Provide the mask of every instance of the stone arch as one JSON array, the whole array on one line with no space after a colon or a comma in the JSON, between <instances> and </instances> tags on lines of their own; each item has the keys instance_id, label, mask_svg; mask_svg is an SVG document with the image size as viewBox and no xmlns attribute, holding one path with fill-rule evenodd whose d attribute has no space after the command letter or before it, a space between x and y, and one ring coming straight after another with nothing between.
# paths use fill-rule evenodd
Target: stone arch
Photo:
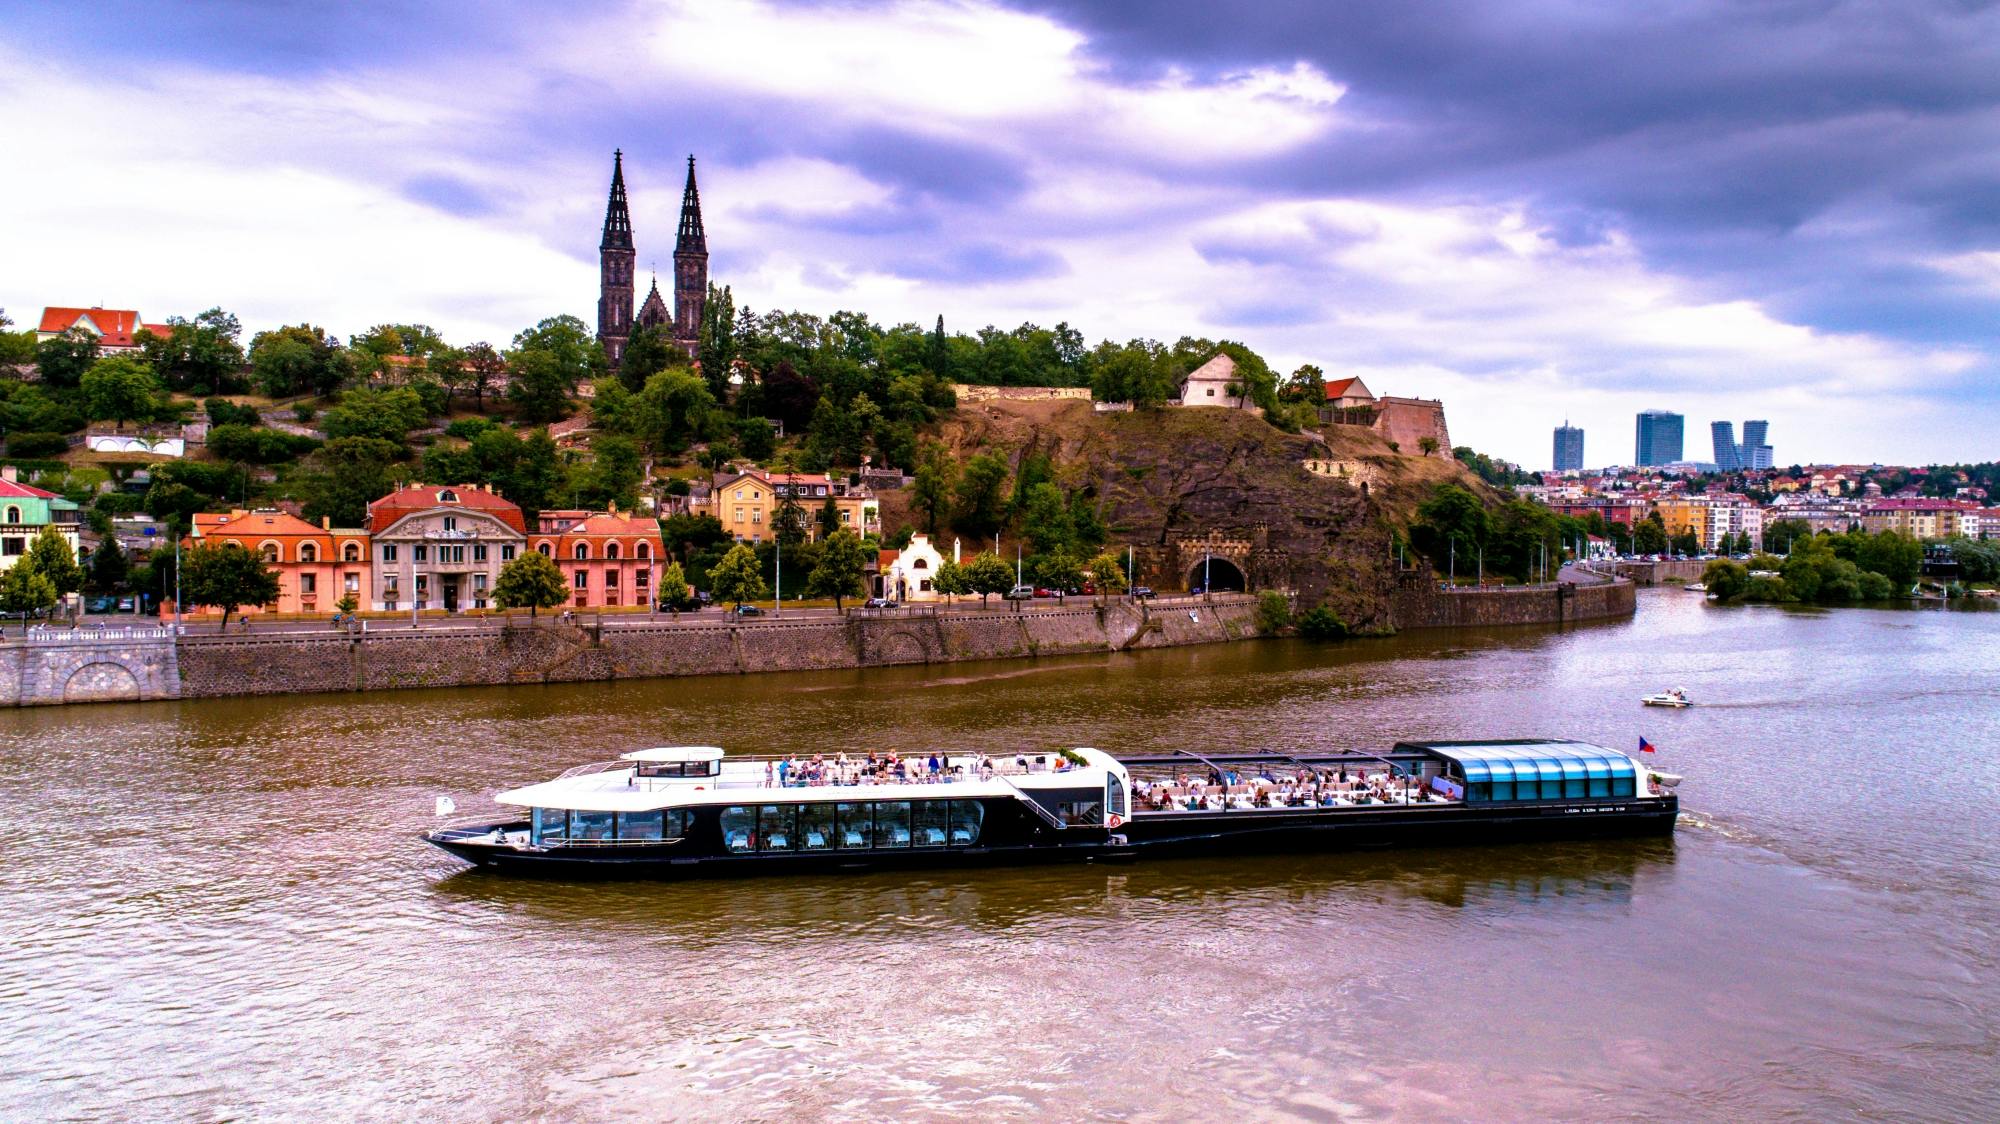
<instances>
[{"instance_id":1,"label":"stone arch","mask_svg":"<svg viewBox=\"0 0 2000 1124\"><path fill-rule=\"evenodd\" d=\"M1205 560L1197 560L1189 570L1186 588L1193 589L1199 587L1211 592L1220 591L1242 592L1248 588L1243 571L1232 561L1223 557L1213 556Z\"/></svg>"},{"instance_id":2,"label":"stone arch","mask_svg":"<svg viewBox=\"0 0 2000 1124\"><path fill-rule=\"evenodd\" d=\"M133 672L121 664L103 661L84 664L70 675L63 686L64 702L115 701L140 700L142 696L140 684Z\"/></svg>"},{"instance_id":3,"label":"stone arch","mask_svg":"<svg viewBox=\"0 0 2000 1124\"><path fill-rule=\"evenodd\" d=\"M876 653L878 662L885 664L929 663L929 652L921 637L906 631L897 631L884 636L878 641Z\"/></svg>"}]
</instances>

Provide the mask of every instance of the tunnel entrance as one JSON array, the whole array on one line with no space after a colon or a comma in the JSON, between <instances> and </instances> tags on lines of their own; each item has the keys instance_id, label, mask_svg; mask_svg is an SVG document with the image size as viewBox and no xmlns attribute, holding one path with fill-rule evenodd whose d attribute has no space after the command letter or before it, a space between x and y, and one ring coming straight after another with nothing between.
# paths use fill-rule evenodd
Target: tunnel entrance
<instances>
[{"instance_id":1,"label":"tunnel entrance","mask_svg":"<svg viewBox=\"0 0 2000 1124\"><path fill-rule=\"evenodd\" d=\"M1241 592L1246 590L1247 585L1243 572L1232 562L1223 558L1211 556L1204 561L1195 563L1190 569L1186 584L1189 591L1222 592Z\"/></svg>"}]
</instances>

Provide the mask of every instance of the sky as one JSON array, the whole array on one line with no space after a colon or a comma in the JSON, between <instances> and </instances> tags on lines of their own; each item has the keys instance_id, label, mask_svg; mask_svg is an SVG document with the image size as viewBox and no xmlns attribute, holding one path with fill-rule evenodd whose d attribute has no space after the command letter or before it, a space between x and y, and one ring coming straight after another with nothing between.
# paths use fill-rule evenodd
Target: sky
<instances>
[{"instance_id":1,"label":"sky","mask_svg":"<svg viewBox=\"0 0 2000 1124\"><path fill-rule=\"evenodd\" d=\"M597 247L613 148L624 149L640 270L669 266L686 156L697 156L713 277L752 309L862 310L881 323L1072 324L1090 338L1236 338L1286 372L1305 362L1388 394L1443 398L1454 441L1540 469L1551 464L1551 430L1566 419L1586 429L1587 464L1630 463L1639 409L1685 413L1690 458L1709 459L1708 422L1766 418L1779 463L2000 460L2000 9L1982 2L1792 0L1144 2L786 3L746 0L454 4L424 0L0 3L0 116L16 141L0 185L0 308L30 326L45 304L138 308L150 321L223 306L254 330L307 321L347 336L378 322L425 321L455 342L496 341L559 312L595 321Z\"/></svg>"}]
</instances>

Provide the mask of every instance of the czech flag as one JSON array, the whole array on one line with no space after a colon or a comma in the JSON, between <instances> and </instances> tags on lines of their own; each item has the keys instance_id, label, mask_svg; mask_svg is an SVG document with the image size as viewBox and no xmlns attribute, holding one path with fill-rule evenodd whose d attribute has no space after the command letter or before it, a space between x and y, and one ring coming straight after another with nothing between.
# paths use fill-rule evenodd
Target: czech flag
<instances>
[{"instance_id":1,"label":"czech flag","mask_svg":"<svg viewBox=\"0 0 2000 1124\"><path fill-rule=\"evenodd\" d=\"M1639 751L1642 753L1656 753L1657 751L1655 746L1642 736L1639 743Z\"/></svg>"}]
</instances>

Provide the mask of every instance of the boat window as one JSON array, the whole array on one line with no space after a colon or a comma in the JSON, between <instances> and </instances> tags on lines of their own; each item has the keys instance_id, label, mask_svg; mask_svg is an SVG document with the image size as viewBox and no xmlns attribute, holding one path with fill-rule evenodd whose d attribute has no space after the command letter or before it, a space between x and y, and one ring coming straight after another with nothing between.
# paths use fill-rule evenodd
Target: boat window
<instances>
[{"instance_id":1,"label":"boat window","mask_svg":"<svg viewBox=\"0 0 2000 1124\"><path fill-rule=\"evenodd\" d=\"M951 814L949 842L953 846L973 846L978 844L981 834L984 806L979 801L956 800L950 802Z\"/></svg>"},{"instance_id":2,"label":"boat window","mask_svg":"<svg viewBox=\"0 0 2000 1124\"><path fill-rule=\"evenodd\" d=\"M532 813L533 841L536 845L563 840L567 837L567 810L558 808L535 808Z\"/></svg>"},{"instance_id":3,"label":"boat window","mask_svg":"<svg viewBox=\"0 0 2000 1124\"><path fill-rule=\"evenodd\" d=\"M1584 764L1581 759L1565 757L1561 762L1564 779L1563 796L1567 799L1583 798L1587 795L1586 786L1587 780Z\"/></svg>"},{"instance_id":4,"label":"boat window","mask_svg":"<svg viewBox=\"0 0 2000 1124\"><path fill-rule=\"evenodd\" d=\"M1106 803L1110 812L1122 817L1128 814L1125 788L1117 775L1113 774L1107 776L1106 793Z\"/></svg>"},{"instance_id":5,"label":"boat window","mask_svg":"<svg viewBox=\"0 0 2000 1124\"><path fill-rule=\"evenodd\" d=\"M1059 802L1057 808L1057 817L1068 826L1101 826L1103 822L1103 802L1094 796L1089 800L1067 800Z\"/></svg>"},{"instance_id":6,"label":"boat window","mask_svg":"<svg viewBox=\"0 0 2000 1124\"><path fill-rule=\"evenodd\" d=\"M797 807L793 805L767 805L760 808L758 818L759 837L757 851L780 851L796 849L798 838L796 828Z\"/></svg>"},{"instance_id":7,"label":"boat window","mask_svg":"<svg viewBox=\"0 0 2000 1124\"><path fill-rule=\"evenodd\" d=\"M913 826L913 835L916 846L941 847L946 845L949 816L949 801L931 800L918 802L914 805Z\"/></svg>"},{"instance_id":8,"label":"boat window","mask_svg":"<svg viewBox=\"0 0 2000 1124\"><path fill-rule=\"evenodd\" d=\"M1592 798L1610 796L1610 769L1608 763L1600 759L1593 759L1586 762L1587 780L1587 795Z\"/></svg>"},{"instance_id":9,"label":"boat window","mask_svg":"<svg viewBox=\"0 0 2000 1124\"><path fill-rule=\"evenodd\" d=\"M1636 793L1636 773L1632 760L1621 756L1609 760L1611 774L1610 783L1610 796L1632 798Z\"/></svg>"},{"instance_id":10,"label":"boat window","mask_svg":"<svg viewBox=\"0 0 2000 1124\"><path fill-rule=\"evenodd\" d=\"M622 840L659 840L663 838L664 817L662 810L655 810L619 813L617 823L617 837Z\"/></svg>"},{"instance_id":11,"label":"boat window","mask_svg":"<svg viewBox=\"0 0 2000 1124\"><path fill-rule=\"evenodd\" d=\"M607 812L583 811L571 810L570 837L575 840L611 840L613 833L613 813Z\"/></svg>"},{"instance_id":12,"label":"boat window","mask_svg":"<svg viewBox=\"0 0 2000 1124\"><path fill-rule=\"evenodd\" d=\"M875 805L875 818L874 845L879 848L906 848L911 845L910 822L910 803L905 801L892 802L880 802Z\"/></svg>"},{"instance_id":13,"label":"boat window","mask_svg":"<svg viewBox=\"0 0 2000 1124\"><path fill-rule=\"evenodd\" d=\"M836 846L841 849L865 849L869 847L873 832L872 805L865 803L841 803L836 806L837 821L835 834Z\"/></svg>"},{"instance_id":14,"label":"boat window","mask_svg":"<svg viewBox=\"0 0 2000 1124\"><path fill-rule=\"evenodd\" d=\"M754 807L736 806L723 807L720 817L721 831L726 849L732 853L748 852L753 849L756 830L756 815Z\"/></svg>"},{"instance_id":15,"label":"boat window","mask_svg":"<svg viewBox=\"0 0 2000 1124\"><path fill-rule=\"evenodd\" d=\"M823 850L832 848L834 839L834 805L829 803L804 804L800 809L798 828L801 848L807 850Z\"/></svg>"}]
</instances>

